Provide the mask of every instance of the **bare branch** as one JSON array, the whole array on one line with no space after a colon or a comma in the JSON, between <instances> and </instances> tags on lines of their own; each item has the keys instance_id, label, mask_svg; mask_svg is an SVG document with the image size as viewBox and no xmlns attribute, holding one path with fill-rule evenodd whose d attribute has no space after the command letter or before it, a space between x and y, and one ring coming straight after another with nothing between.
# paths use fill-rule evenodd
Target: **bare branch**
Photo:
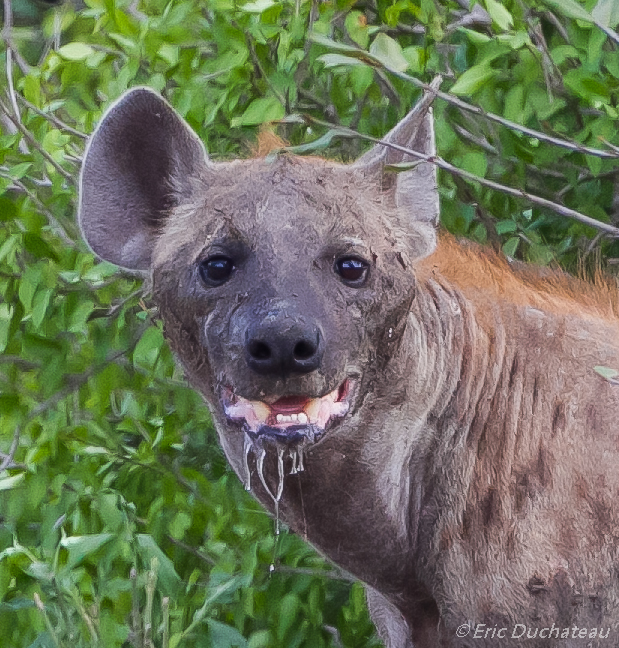
<instances>
[{"instance_id":1,"label":"bare branch","mask_svg":"<svg viewBox=\"0 0 619 648\"><path fill-rule=\"evenodd\" d=\"M451 174L458 176L470 181L476 182L485 187L519 198L523 198L529 202L551 210L560 215L569 217L582 223L602 231L609 235L619 238L619 228L599 221L577 211L544 198L528 193L524 190L511 187L481 177L459 168L447 162L438 156L431 156L423 153L360 133L348 128L331 124L303 114L300 118L307 123L317 124L332 129L335 135L346 137L356 137L379 144L399 151L417 159L431 163ZM437 92L429 84L429 92ZM285 149L294 152L295 147L289 147Z\"/></svg>"},{"instance_id":2,"label":"bare branch","mask_svg":"<svg viewBox=\"0 0 619 648\"><path fill-rule=\"evenodd\" d=\"M470 112L536 139L565 149L590 155L605 159L615 159L619 157L618 153L614 151L607 151L582 145L572 141L563 140L529 128L495 114L486 111L480 107L465 102L451 94L436 90L436 96L453 105L463 110ZM388 67L381 63L390 73L410 82L425 91L432 91L429 85L411 76Z\"/></svg>"},{"instance_id":3,"label":"bare branch","mask_svg":"<svg viewBox=\"0 0 619 648\"><path fill-rule=\"evenodd\" d=\"M82 139L88 139L88 135L80 131L75 129L64 122L51 113L47 113L41 110L25 99L22 95L18 93L16 98L30 110L46 119L59 128Z\"/></svg>"},{"instance_id":4,"label":"bare branch","mask_svg":"<svg viewBox=\"0 0 619 648\"><path fill-rule=\"evenodd\" d=\"M21 427L17 425L14 432L13 440L11 444L10 448L7 454L1 453L0 451L0 458L2 459L0 462L0 472L11 466L12 466L14 457L18 447L21 431Z\"/></svg>"},{"instance_id":5,"label":"bare branch","mask_svg":"<svg viewBox=\"0 0 619 648\"><path fill-rule=\"evenodd\" d=\"M54 215L39 199L35 194L31 191L19 180L11 178L12 183L14 184L16 188L26 194L37 206L40 211L47 217L53 232L63 240L69 247L78 247L73 237L67 233L65 228Z\"/></svg>"},{"instance_id":6,"label":"bare branch","mask_svg":"<svg viewBox=\"0 0 619 648\"><path fill-rule=\"evenodd\" d=\"M74 177L55 161L43 148L36 140L27 128L22 124L20 120L13 116L7 105L0 99L0 110L3 112L32 147L36 149L53 167L59 174L72 184L74 184Z\"/></svg>"},{"instance_id":7,"label":"bare branch","mask_svg":"<svg viewBox=\"0 0 619 648\"><path fill-rule=\"evenodd\" d=\"M13 23L13 17L12 4L11 0L3 0L4 16L4 26L2 32L2 37L6 46L6 68L8 92L16 120L20 120L20 116L19 107L17 103L13 77L13 48L10 40Z\"/></svg>"},{"instance_id":8,"label":"bare branch","mask_svg":"<svg viewBox=\"0 0 619 648\"><path fill-rule=\"evenodd\" d=\"M352 46L344 45L326 38L320 35L316 35L312 39L321 44L327 45L327 40L332 49L339 50L345 56L360 60L373 67L381 68L427 92L432 92L435 96L460 109L472 113L538 140L552 144L565 149L590 155L605 159L619 159L619 153L615 151L610 151L584 146L576 142L560 139L532 129L492 113L486 111L480 107L468 103L449 93L432 89L430 85L414 77L393 68L380 59L366 51Z\"/></svg>"}]
</instances>

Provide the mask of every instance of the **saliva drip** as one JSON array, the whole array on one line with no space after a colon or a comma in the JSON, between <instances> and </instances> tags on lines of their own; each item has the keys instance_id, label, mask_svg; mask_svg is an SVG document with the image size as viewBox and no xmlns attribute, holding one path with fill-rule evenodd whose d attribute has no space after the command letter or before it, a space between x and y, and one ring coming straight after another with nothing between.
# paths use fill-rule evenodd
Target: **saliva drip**
<instances>
[{"instance_id":1,"label":"saliva drip","mask_svg":"<svg viewBox=\"0 0 619 648\"><path fill-rule=\"evenodd\" d=\"M303 458L303 447L304 446L300 445L293 449L290 449L289 453L292 460L292 466L289 474L296 474L300 472L304 471Z\"/></svg>"},{"instance_id":2,"label":"saliva drip","mask_svg":"<svg viewBox=\"0 0 619 648\"><path fill-rule=\"evenodd\" d=\"M244 486L246 491L251 491L251 474L249 466L249 453L253 450L253 445L252 441L247 432L245 432L244 439L244 467L245 471L244 480Z\"/></svg>"},{"instance_id":3,"label":"saliva drip","mask_svg":"<svg viewBox=\"0 0 619 648\"><path fill-rule=\"evenodd\" d=\"M276 493L273 493L267 484L264 474L264 460L266 456L266 449L259 440L252 439L247 432L245 432L244 443L244 486L247 491L251 491L251 472L249 464L249 455L252 451L256 457L256 467L260 481L266 492L270 496L274 504L275 518L275 536L280 534L279 506L283 493L285 475L284 468L284 458L285 448L277 444L278 482ZM303 458L303 446L299 445L294 449L290 449L289 453L292 463L290 474L294 474L304 471Z\"/></svg>"}]
</instances>

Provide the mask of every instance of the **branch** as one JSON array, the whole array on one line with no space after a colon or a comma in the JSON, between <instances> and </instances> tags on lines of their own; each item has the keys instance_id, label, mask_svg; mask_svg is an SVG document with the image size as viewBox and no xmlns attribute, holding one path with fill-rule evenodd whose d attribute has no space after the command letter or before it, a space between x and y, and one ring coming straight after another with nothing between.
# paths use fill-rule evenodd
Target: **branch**
<instances>
[{"instance_id":1,"label":"branch","mask_svg":"<svg viewBox=\"0 0 619 648\"><path fill-rule=\"evenodd\" d=\"M13 463L14 456L18 447L21 431L21 427L17 424L14 434L12 443L9 450L6 454L0 452L0 457L3 459L0 463L0 473L7 468L11 467Z\"/></svg>"},{"instance_id":2,"label":"branch","mask_svg":"<svg viewBox=\"0 0 619 648\"><path fill-rule=\"evenodd\" d=\"M478 183L483 186L519 198L523 198L529 202L551 210L560 215L569 217L582 223L602 231L614 237L619 238L619 228L602 222L562 205L529 193L523 190L507 186L481 177L459 168L447 162L438 156L433 156L357 132L348 128L331 124L307 115L293 115L281 122L299 121L299 119L308 124L316 124L331 129L331 137L337 136L358 138L388 147L406 154L419 160L431 163L453 175ZM288 147L284 150L293 152L300 147ZM430 92L437 92L432 87L428 86ZM302 148L307 149L306 144Z\"/></svg>"},{"instance_id":3,"label":"branch","mask_svg":"<svg viewBox=\"0 0 619 648\"><path fill-rule=\"evenodd\" d=\"M518 132L545 142L573 151L595 156L604 159L619 159L619 153L615 151L608 151L585 146L572 141L560 139L529 128L495 114L486 111L480 107L468 103L451 94L438 90L432 89L430 85L414 77L393 68L380 59L366 51L358 48L338 43L321 35L310 35L311 40L330 49L340 51L345 56L362 61L373 68L382 68L397 77L406 81L427 92L431 92L436 96L454 106L500 124Z\"/></svg>"},{"instance_id":4,"label":"branch","mask_svg":"<svg viewBox=\"0 0 619 648\"><path fill-rule=\"evenodd\" d=\"M74 248L79 247L72 236L68 234L65 228L49 209L42 203L36 195L32 192L19 180L9 177L15 188L27 195L44 215L47 217L53 232L69 246Z\"/></svg>"},{"instance_id":5,"label":"branch","mask_svg":"<svg viewBox=\"0 0 619 648\"><path fill-rule=\"evenodd\" d=\"M4 16L4 26L2 32L2 37L5 42L6 48L6 68L8 91L15 116L19 120L20 118L19 107L16 100L13 76L13 49L10 40L13 23L13 19L12 4L11 0L3 0Z\"/></svg>"},{"instance_id":6,"label":"branch","mask_svg":"<svg viewBox=\"0 0 619 648\"><path fill-rule=\"evenodd\" d=\"M74 177L55 161L43 148L36 140L25 126L21 122L18 118L13 115L6 104L0 99L0 109L8 118L28 142L34 148L44 157L46 161L50 163L56 171L70 183L74 184Z\"/></svg>"},{"instance_id":7,"label":"branch","mask_svg":"<svg viewBox=\"0 0 619 648\"><path fill-rule=\"evenodd\" d=\"M51 113L46 113L25 99L21 94L17 94L17 99L29 109L42 117L46 119L59 128L82 139L88 139L88 135L80 131L73 128L61 120Z\"/></svg>"}]
</instances>

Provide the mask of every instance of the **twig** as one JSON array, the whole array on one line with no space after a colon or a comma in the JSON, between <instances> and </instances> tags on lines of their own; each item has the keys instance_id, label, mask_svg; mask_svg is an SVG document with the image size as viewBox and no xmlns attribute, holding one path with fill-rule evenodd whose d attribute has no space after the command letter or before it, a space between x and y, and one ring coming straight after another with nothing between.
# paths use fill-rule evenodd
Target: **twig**
<instances>
[{"instance_id":1,"label":"twig","mask_svg":"<svg viewBox=\"0 0 619 648\"><path fill-rule=\"evenodd\" d=\"M82 604L77 587L66 588L77 610L79 614L86 625L90 634L91 646L93 648L97 648L99 645L99 637L93 620Z\"/></svg>"},{"instance_id":2,"label":"twig","mask_svg":"<svg viewBox=\"0 0 619 648\"><path fill-rule=\"evenodd\" d=\"M25 126L16 117L12 115L7 105L0 99L0 109L8 118L28 142L34 148L54 167L59 174L72 184L74 183L74 177L56 162L43 148L36 140Z\"/></svg>"},{"instance_id":3,"label":"twig","mask_svg":"<svg viewBox=\"0 0 619 648\"><path fill-rule=\"evenodd\" d=\"M211 557L192 546L188 545L168 534L166 537L168 541L177 546L190 553L199 559L205 562L212 567L215 565L215 561Z\"/></svg>"},{"instance_id":4,"label":"twig","mask_svg":"<svg viewBox=\"0 0 619 648\"><path fill-rule=\"evenodd\" d=\"M475 135L462 126L456 123L452 125L454 129L460 136L479 147L487 153L494 155L498 155L498 150L483 137L479 137Z\"/></svg>"},{"instance_id":5,"label":"twig","mask_svg":"<svg viewBox=\"0 0 619 648\"><path fill-rule=\"evenodd\" d=\"M286 105L286 100L285 98L270 81L270 76L266 74L255 50L254 43L246 32L246 42L255 70L261 78L265 81L280 103L285 107Z\"/></svg>"},{"instance_id":6,"label":"twig","mask_svg":"<svg viewBox=\"0 0 619 648\"><path fill-rule=\"evenodd\" d=\"M406 81L427 92L431 92L440 99L463 110L470 112L536 139L573 151L587 154L606 159L619 159L619 153L615 151L607 151L581 145L576 142L559 139L527 127L492 113L486 111L482 108L466 102L449 93L432 89L430 84L424 82L403 72L396 70L368 52L355 47L344 45L320 35L316 35L311 38L316 42L332 49L338 50L345 56L360 60L373 67L383 68L395 76Z\"/></svg>"},{"instance_id":7,"label":"twig","mask_svg":"<svg viewBox=\"0 0 619 648\"><path fill-rule=\"evenodd\" d=\"M569 44L569 36L565 28L553 12L548 10L549 11L544 12L545 17L549 20L557 30L563 39ZM523 3L519 2L522 7L526 9Z\"/></svg>"},{"instance_id":8,"label":"twig","mask_svg":"<svg viewBox=\"0 0 619 648\"><path fill-rule=\"evenodd\" d=\"M41 363L29 361L22 358L20 356L3 354L4 355L0 355L0 364L5 363L14 365L18 367L23 371L28 371L41 368ZM15 276L19 278L20 274Z\"/></svg>"},{"instance_id":9,"label":"twig","mask_svg":"<svg viewBox=\"0 0 619 648\"><path fill-rule=\"evenodd\" d=\"M17 103L13 77L13 47L10 41L13 24L13 17L12 4L11 0L3 0L4 16L4 26L2 32L2 36L6 46L6 68L8 91L16 120L20 120L20 116L19 107Z\"/></svg>"},{"instance_id":10,"label":"twig","mask_svg":"<svg viewBox=\"0 0 619 648\"><path fill-rule=\"evenodd\" d=\"M585 146L572 141L563 140L529 128L525 126L486 111L482 108L465 102L448 93L437 91L436 96L461 109L473 113L511 129L544 142L569 150L595 156L604 159L617 159L619 155L615 152ZM385 66L388 71L402 79L407 80L425 91L430 90L429 85L415 78Z\"/></svg>"},{"instance_id":11,"label":"twig","mask_svg":"<svg viewBox=\"0 0 619 648\"><path fill-rule=\"evenodd\" d=\"M170 628L170 602L169 597L165 596L162 600L163 631L162 638L162 648L169 648Z\"/></svg>"},{"instance_id":12,"label":"twig","mask_svg":"<svg viewBox=\"0 0 619 648\"><path fill-rule=\"evenodd\" d=\"M340 634L337 628L333 626L325 624L322 629L331 635L334 644L336 648L343 648L343 645Z\"/></svg>"},{"instance_id":13,"label":"twig","mask_svg":"<svg viewBox=\"0 0 619 648\"><path fill-rule=\"evenodd\" d=\"M150 322L139 326L128 348L120 350L110 354L101 362L91 367L86 371L80 374L74 374L70 376L70 383L39 405L29 412L26 422L30 422L56 405L63 399L76 391L96 374L126 355L131 353L141 338L144 332L150 325Z\"/></svg>"},{"instance_id":14,"label":"twig","mask_svg":"<svg viewBox=\"0 0 619 648\"><path fill-rule=\"evenodd\" d=\"M615 159L619 157L618 153L581 145L575 142L560 139L532 129L492 113L486 111L480 107L467 103L448 93L437 91L436 96L461 109L478 115L516 131L544 142L552 144L565 149L595 156L604 159ZM430 91L429 85L411 76L388 67L384 66L391 73L410 82L425 91Z\"/></svg>"},{"instance_id":15,"label":"twig","mask_svg":"<svg viewBox=\"0 0 619 648\"><path fill-rule=\"evenodd\" d=\"M18 424L15 429L13 438L12 443L7 454L0 453L0 457L2 457L2 461L0 464L0 472L1 472L10 466L12 463L19 444L19 441L21 432L21 428Z\"/></svg>"},{"instance_id":16,"label":"twig","mask_svg":"<svg viewBox=\"0 0 619 648\"><path fill-rule=\"evenodd\" d=\"M17 188L23 192L35 203L38 208L47 218L53 231L58 236L70 247L78 247L75 241L67 232L64 227L53 214L39 199L36 195L32 192L19 180L11 178L12 182Z\"/></svg>"},{"instance_id":17,"label":"twig","mask_svg":"<svg viewBox=\"0 0 619 648\"><path fill-rule=\"evenodd\" d=\"M480 184L486 187L518 198L522 198L530 202L551 210L560 215L569 217L602 231L614 237L619 237L619 228L602 222L562 205L529 193L523 190L507 186L481 177L454 166L438 156L433 156L357 132L348 128L331 124L307 115L300 115L301 119L306 123L316 124L333 130L335 135L347 137L355 137L376 143L401 152L420 160L431 163L449 173ZM294 152L294 147L289 147L285 149ZM428 86L430 92L436 92L432 87Z\"/></svg>"},{"instance_id":18,"label":"twig","mask_svg":"<svg viewBox=\"0 0 619 648\"><path fill-rule=\"evenodd\" d=\"M297 568L280 565L275 565L273 572L294 575L306 575L314 577L322 577L333 580L348 582L357 582L357 580L342 570L341 572L336 570L324 571L306 568Z\"/></svg>"},{"instance_id":19,"label":"twig","mask_svg":"<svg viewBox=\"0 0 619 648\"><path fill-rule=\"evenodd\" d=\"M57 648L60 648L60 643L58 637L41 600L37 592L34 592L34 599L35 605L39 611L43 614L44 619L48 632Z\"/></svg>"},{"instance_id":20,"label":"twig","mask_svg":"<svg viewBox=\"0 0 619 648\"><path fill-rule=\"evenodd\" d=\"M61 129L82 139L88 139L88 135L70 126L58 118L53 114L44 112L28 101L20 94L17 94L18 100L26 106L30 110L46 119Z\"/></svg>"},{"instance_id":21,"label":"twig","mask_svg":"<svg viewBox=\"0 0 619 648\"><path fill-rule=\"evenodd\" d=\"M137 577L137 571L135 567L132 567L130 571L130 578L132 589L131 631L130 637L135 648L143 648L142 635L142 626L140 618L139 595Z\"/></svg>"},{"instance_id":22,"label":"twig","mask_svg":"<svg viewBox=\"0 0 619 648\"><path fill-rule=\"evenodd\" d=\"M145 587L146 593L146 604L144 614L144 648L155 648L152 638L153 632L153 621L152 617L154 596L155 592L157 577L158 559L154 556L151 560L151 568L146 577L146 583Z\"/></svg>"}]
</instances>

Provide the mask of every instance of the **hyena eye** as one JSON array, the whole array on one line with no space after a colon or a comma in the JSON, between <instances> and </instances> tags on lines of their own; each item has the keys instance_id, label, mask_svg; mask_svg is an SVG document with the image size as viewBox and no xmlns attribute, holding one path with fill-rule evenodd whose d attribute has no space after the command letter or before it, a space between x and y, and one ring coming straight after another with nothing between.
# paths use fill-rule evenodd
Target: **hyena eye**
<instances>
[{"instance_id":1,"label":"hyena eye","mask_svg":"<svg viewBox=\"0 0 619 648\"><path fill-rule=\"evenodd\" d=\"M233 261L228 257L219 255L211 257L201 262L199 266L200 277L205 284L209 286L216 286L225 282L230 276L235 268Z\"/></svg>"},{"instance_id":2,"label":"hyena eye","mask_svg":"<svg viewBox=\"0 0 619 648\"><path fill-rule=\"evenodd\" d=\"M364 261L355 257L347 257L336 260L335 269L336 273L339 274L344 282L352 286L360 286L365 283L368 273L368 264Z\"/></svg>"}]
</instances>

